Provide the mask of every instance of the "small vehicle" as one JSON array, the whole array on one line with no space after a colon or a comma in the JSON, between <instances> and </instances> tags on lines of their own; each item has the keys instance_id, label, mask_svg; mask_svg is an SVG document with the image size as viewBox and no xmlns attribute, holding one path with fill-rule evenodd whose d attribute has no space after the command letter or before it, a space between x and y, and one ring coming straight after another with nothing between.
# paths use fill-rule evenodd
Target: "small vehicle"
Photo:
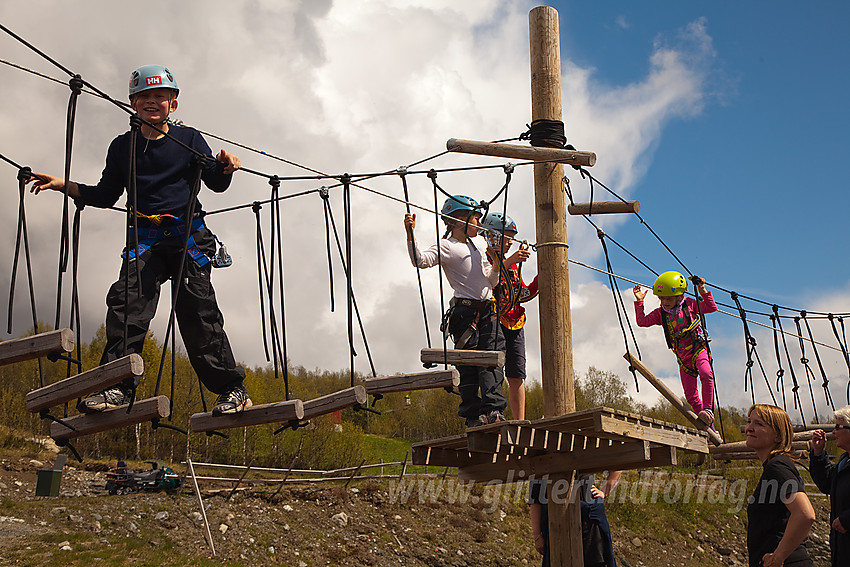
<instances>
[{"instance_id":1,"label":"small vehicle","mask_svg":"<svg viewBox=\"0 0 850 567\"><path fill-rule=\"evenodd\" d=\"M181 483L180 477L169 467L160 467L156 461L145 461L152 466L150 470L137 472L128 468L125 461L118 461L117 467L107 473L106 489L111 494L124 494L135 491L146 490L169 490L179 487Z\"/></svg>"}]
</instances>

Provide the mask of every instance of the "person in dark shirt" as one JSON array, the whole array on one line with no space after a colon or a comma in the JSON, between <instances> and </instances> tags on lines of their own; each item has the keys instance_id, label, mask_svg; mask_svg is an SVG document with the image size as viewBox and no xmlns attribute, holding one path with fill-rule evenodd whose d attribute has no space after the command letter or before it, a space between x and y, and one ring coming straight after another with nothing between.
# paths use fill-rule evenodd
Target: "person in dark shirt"
<instances>
[{"instance_id":1,"label":"person in dark shirt","mask_svg":"<svg viewBox=\"0 0 850 567\"><path fill-rule=\"evenodd\" d=\"M748 504L747 544L750 567L779 567L783 566L809 567L813 564L803 544L815 520L814 510L804 490L804 483L789 455L793 438L793 429L787 413L782 409L772 405L756 404L748 410L748 422L745 430L747 446L754 450L763 464L763 473Z\"/></svg>"},{"instance_id":2,"label":"person in dark shirt","mask_svg":"<svg viewBox=\"0 0 850 567\"><path fill-rule=\"evenodd\" d=\"M845 451L834 464L825 450L826 442L826 433L822 430L813 431L812 450L810 460L810 472L814 481L820 490L830 496L830 542L832 566L836 567L850 565L850 453L850 405L834 411L835 425L834 433L837 447Z\"/></svg>"},{"instance_id":3,"label":"person in dark shirt","mask_svg":"<svg viewBox=\"0 0 850 567\"><path fill-rule=\"evenodd\" d=\"M245 372L235 361L210 279L213 258L216 250L216 238L204 224L204 212L196 196L191 204L194 181L200 168L201 181L215 192L223 192L229 187L233 173L241 166L239 158L222 150L214 159L208 145L197 130L168 123L168 116L177 109L178 85L171 72L162 65L146 65L131 73L129 89L131 107L142 121L135 147L135 192L130 190L132 132L124 133L113 140L108 149L105 167L97 186L68 181L68 193L78 204L105 208L113 206L127 189L128 209L137 217L138 232L131 226L121 274L107 294L106 345L101 361L101 365L131 353L140 353L152 318L155 314L161 285L170 280L178 287L175 314L191 364L204 385L219 396L213 410L214 414L234 413L252 405L243 383ZM129 380L83 399L77 406L82 413L101 412L129 402L139 379ZM45 190L64 191L65 179L42 173L32 173L33 193ZM183 258L188 226L188 257ZM183 273L177 273L182 263Z\"/></svg>"}]
</instances>

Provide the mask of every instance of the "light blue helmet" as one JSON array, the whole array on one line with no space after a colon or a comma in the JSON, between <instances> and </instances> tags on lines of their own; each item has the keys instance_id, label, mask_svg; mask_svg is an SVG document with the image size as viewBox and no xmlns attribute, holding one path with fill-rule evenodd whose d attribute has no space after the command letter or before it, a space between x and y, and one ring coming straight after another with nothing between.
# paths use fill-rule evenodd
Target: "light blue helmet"
<instances>
[{"instance_id":1,"label":"light blue helmet","mask_svg":"<svg viewBox=\"0 0 850 567\"><path fill-rule=\"evenodd\" d=\"M440 213L444 215L449 215L457 211L478 211L480 207L479 203L470 197L458 194L452 196L445 201Z\"/></svg>"},{"instance_id":2,"label":"light blue helmet","mask_svg":"<svg viewBox=\"0 0 850 567\"><path fill-rule=\"evenodd\" d=\"M483 219L481 223L482 228L480 232L482 235L488 232L501 234L503 232L501 231L518 233L516 222L510 217L498 212L489 212Z\"/></svg>"},{"instance_id":3,"label":"light blue helmet","mask_svg":"<svg viewBox=\"0 0 850 567\"><path fill-rule=\"evenodd\" d=\"M135 70L131 75L129 83L129 95L131 96L143 91L158 88L172 88L175 92L175 97L180 92L177 83L169 69L161 65L145 65Z\"/></svg>"}]
</instances>

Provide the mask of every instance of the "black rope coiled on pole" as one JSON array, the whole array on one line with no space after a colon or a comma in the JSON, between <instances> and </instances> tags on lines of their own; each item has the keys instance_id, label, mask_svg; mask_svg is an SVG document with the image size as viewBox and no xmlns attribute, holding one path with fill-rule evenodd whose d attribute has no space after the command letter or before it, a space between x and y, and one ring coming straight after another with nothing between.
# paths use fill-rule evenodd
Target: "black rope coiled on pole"
<instances>
[{"instance_id":1,"label":"black rope coiled on pole","mask_svg":"<svg viewBox=\"0 0 850 567\"><path fill-rule=\"evenodd\" d=\"M530 140L531 146L538 147L564 148L566 144L567 140L564 130L564 123L559 120L539 119L531 122L528 127L528 131L520 135L520 140Z\"/></svg>"}]
</instances>

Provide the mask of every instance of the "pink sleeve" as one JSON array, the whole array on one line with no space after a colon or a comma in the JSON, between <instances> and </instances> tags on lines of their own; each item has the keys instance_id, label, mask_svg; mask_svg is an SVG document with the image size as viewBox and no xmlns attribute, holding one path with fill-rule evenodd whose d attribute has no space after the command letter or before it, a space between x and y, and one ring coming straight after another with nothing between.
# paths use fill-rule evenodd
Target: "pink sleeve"
<instances>
[{"instance_id":1,"label":"pink sleeve","mask_svg":"<svg viewBox=\"0 0 850 567\"><path fill-rule=\"evenodd\" d=\"M662 323L660 308L657 308L647 315L644 314L644 301L635 301L634 305L637 325L641 327L649 327L655 325L661 325Z\"/></svg>"},{"instance_id":2,"label":"pink sleeve","mask_svg":"<svg viewBox=\"0 0 850 567\"><path fill-rule=\"evenodd\" d=\"M717 311L717 306L713 298L711 291L707 291L705 295L700 299L700 303L699 305L702 313L711 313Z\"/></svg>"}]
</instances>

